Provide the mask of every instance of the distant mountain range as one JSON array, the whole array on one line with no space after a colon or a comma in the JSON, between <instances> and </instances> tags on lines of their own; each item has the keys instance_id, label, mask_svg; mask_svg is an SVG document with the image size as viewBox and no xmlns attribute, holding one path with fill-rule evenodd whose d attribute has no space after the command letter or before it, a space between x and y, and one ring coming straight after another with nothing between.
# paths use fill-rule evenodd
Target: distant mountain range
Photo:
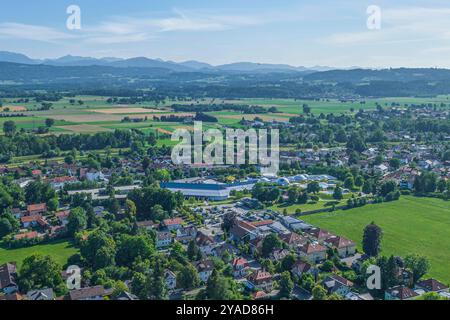
<instances>
[{"instance_id":1,"label":"distant mountain range","mask_svg":"<svg viewBox=\"0 0 450 320\"><path fill-rule=\"evenodd\" d=\"M102 58L85 57L68 55L55 59L33 59L23 54L4 51L0 51L0 62L5 62L35 65L66 66L106 66L124 68L154 68L167 69L171 71L180 72L216 71L227 72L252 73L297 72L311 73L313 72L334 70L334 68L323 66L309 67L297 67L284 64L265 64L249 62L240 62L216 66L194 60L177 63L172 61L166 61L159 59L152 59L144 57L138 57L127 59L116 58L112 57Z\"/></svg>"}]
</instances>

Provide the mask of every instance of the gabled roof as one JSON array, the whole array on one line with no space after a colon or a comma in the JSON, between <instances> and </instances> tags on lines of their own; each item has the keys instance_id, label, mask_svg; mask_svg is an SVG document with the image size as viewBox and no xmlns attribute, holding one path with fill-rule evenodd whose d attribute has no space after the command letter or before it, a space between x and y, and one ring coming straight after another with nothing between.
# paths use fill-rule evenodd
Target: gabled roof
<instances>
[{"instance_id":1,"label":"gabled roof","mask_svg":"<svg viewBox=\"0 0 450 320\"><path fill-rule=\"evenodd\" d=\"M280 235L280 239L290 245L295 245L299 244L299 245L303 244L307 242L307 239L304 237L296 233L292 232L292 233Z\"/></svg>"},{"instance_id":2,"label":"gabled roof","mask_svg":"<svg viewBox=\"0 0 450 320\"><path fill-rule=\"evenodd\" d=\"M421 287L427 290L427 291L431 291L435 292L444 290L448 289L448 286L436 280L431 278L432 279L427 279L419 282L418 281L417 286Z\"/></svg>"},{"instance_id":3,"label":"gabled roof","mask_svg":"<svg viewBox=\"0 0 450 320\"><path fill-rule=\"evenodd\" d=\"M40 203L42 204L35 204L29 205L27 206L27 210L28 212L37 211L46 211L47 209L47 207L45 203Z\"/></svg>"},{"instance_id":4,"label":"gabled roof","mask_svg":"<svg viewBox=\"0 0 450 320\"><path fill-rule=\"evenodd\" d=\"M248 261L244 258L240 257L237 257L233 259L232 264L233 267L242 266L243 266L247 265Z\"/></svg>"},{"instance_id":5,"label":"gabled roof","mask_svg":"<svg viewBox=\"0 0 450 320\"><path fill-rule=\"evenodd\" d=\"M203 261L199 261L196 265L197 270L200 272L208 271L212 271L214 268L214 264L212 260L201 260Z\"/></svg>"},{"instance_id":6,"label":"gabled roof","mask_svg":"<svg viewBox=\"0 0 450 320\"><path fill-rule=\"evenodd\" d=\"M272 275L268 272L264 270L258 270L256 271L247 277L247 279L251 282L256 283L270 281L272 280Z\"/></svg>"},{"instance_id":7,"label":"gabled roof","mask_svg":"<svg viewBox=\"0 0 450 320\"><path fill-rule=\"evenodd\" d=\"M396 286L387 290L386 291L392 296L399 298L400 300L404 300L419 296L420 295L411 289L405 286L401 285L402 286Z\"/></svg>"},{"instance_id":8,"label":"gabled roof","mask_svg":"<svg viewBox=\"0 0 450 320\"><path fill-rule=\"evenodd\" d=\"M327 248L317 243L308 243L299 247L300 251L306 254L311 254L317 252L322 252L327 250Z\"/></svg>"},{"instance_id":9,"label":"gabled roof","mask_svg":"<svg viewBox=\"0 0 450 320\"><path fill-rule=\"evenodd\" d=\"M163 225L167 226L182 225L184 223L183 219L179 218L174 218L172 219L167 219L163 220Z\"/></svg>"},{"instance_id":10,"label":"gabled roof","mask_svg":"<svg viewBox=\"0 0 450 320\"><path fill-rule=\"evenodd\" d=\"M301 273L308 272L311 268L312 267L309 263L299 260L297 260L294 264L291 270L293 271L297 271Z\"/></svg>"},{"instance_id":11,"label":"gabled roof","mask_svg":"<svg viewBox=\"0 0 450 320\"><path fill-rule=\"evenodd\" d=\"M337 236L333 236L325 240L325 242L330 244L334 247L338 248L343 248L356 245L355 244L353 241L352 241L343 237Z\"/></svg>"},{"instance_id":12,"label":"gabled roof","mask_svg":"<svg viewBox=\"0 0 450 320\"><path fill-rule=\"evenodd\" d=\"M71 300L81 300L103 296L105 295L105 291L104 287L100 285L101 286L88 287L77 290L72 290L69 295Z\"/></svg>"},{"instance_id":13,"label":"gabled roof","mask_svg":"<svg viewBox=\"0 0 450 320\"><path fill-rule=\"evenodd\" d=\"M319 240L323 240L331 237L335 235L323 229L318 228L314 228L306 232Z\"/></svg>"}]
</instances>

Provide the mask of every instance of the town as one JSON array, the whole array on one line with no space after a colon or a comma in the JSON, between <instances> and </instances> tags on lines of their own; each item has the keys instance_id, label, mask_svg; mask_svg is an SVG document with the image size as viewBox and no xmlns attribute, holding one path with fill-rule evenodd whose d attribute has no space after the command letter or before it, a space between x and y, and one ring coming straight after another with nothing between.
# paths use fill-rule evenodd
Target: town
<instances>
[{"instance_id":1,"label":"town","mask_svg":"<svg viewBox=\"0 0 450 320\"><path fill-rule=\"evenodd\" d=\"M373 210L388 213L391 207L399 217L404 209L409 214L424 198L438 208L434 214L448 217L450 193L449 104L400 106L394 104L367 111L363 109L338 116L332 113L315 115L306 103L299 107L299 114L286 122L238 119L240 128L275 128L280 130L280 170L277 175L263 175L260 166L250 163L241 165L175 164L171 161L169 146L156 142L164 137L152 132L147 135L119 131L97 134L108 140L105 154L94 153L96 148L75 142L90 137L82 134L72 143L65 135L59 135L59 154L22 163L4 162L0 167L2 177L0 234L2 238L0 276L0 300L65 300L228 299L272 300L276 299L319 300L375 300L450 299L448 261L439 261L427 256L432 251L383 254L384 228L388 228L389 246L395 248L402 231L387 224L377 225L377 219L394 219L377 215L368 218L365 224L350 231L335 226L346 223L342 220L326 225L325 217L351 220L353 211ZM25 131L17 134L14 123L4 122L4 138L19 142L30 138ZM367 288L368 268L374 265L381 269L381 287L374 289ZM78 266L81 271L80 288L68 289L66 283L70 275L65 269L69 266ZM427 243L428 234L413 234L423 240L425 247L445 246L449 242ZM396 202L408 208L396 209Z\"/></svg>"}]
</instances>

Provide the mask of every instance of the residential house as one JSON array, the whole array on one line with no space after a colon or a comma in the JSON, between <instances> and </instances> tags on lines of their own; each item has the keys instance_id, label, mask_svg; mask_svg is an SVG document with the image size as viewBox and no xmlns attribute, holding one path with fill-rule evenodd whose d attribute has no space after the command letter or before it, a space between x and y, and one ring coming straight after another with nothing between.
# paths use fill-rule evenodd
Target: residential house
<instances>
[{"instance_id":1,"label":"residential house","mask_svg":"<svg viewBox=\"0 0 450 320\"><path fill-rule=\"evenodd\" d=\"M333 294L334 293L338 294L342 296L346 296L351 290L354 284L350 281L338 275L334 274L327 276L322 282L322 284L329 294Z\"/></svg>"},{"instance_id":2,"label":"residential house","mask_svg":"<svg viewBox=\"0 0 450 320\"><path fill-rule=\"evenodd\" d=\"M58 219L63 226L66 226L68 223L68 219L70 215L70 210L64 210L66 211L62 211L58 212L55 214Z\"/></svg>"},{"instance_id":3,"label":"residential house","mask_svg":"<svg viewBox=\"0 0 450 320\"><path fill-rule=\"evenodd\" d=\"M27 211L28 215L32 216L35 215L40 215L44 214L47 210L47 207L45 203L40 203L42 204L36 204L28 205L27 207Z\"/></svg>"},{"instance_id":4,"label":"residential house","mask_svg":"<svg viewBox=\"0 0 450 320\"><path fill-rule=\"evenodd\" d=\"M444 292L448 292L450 288L446 285L432 278L429 279L423 280L417 283L416 286L419 289L421 289L427 292L438 292L436 293Z\"/></svg>"},{"instance_id":5,"label":"residential house","mask_svg":"<svg viewBox=\"0 0 450 320\"><path fill-rule=\"evenodd\" d=\"M107 293L104 287L100 285L99 286L89 287L79 289L70 291L69 296L71 301L72 300L103 300Z\"/></svg>"},{"instance_id":6,"label":"residential house","mask_svg":"<svg viewBox=\"0 0 450 320\"><path fill-rule=\"evenodd\" d=\"M246 286L252 290L256 290L257 291L261 290L267 292L271 292L273 289L273 279L272 275L264 270L257 270L247 277Z\"/></svg>"},{"instance_id":7,"label":"residential house","mask_svg":"<svg viewBox=\"0 0 450 320\"><path fill-rule=\"evenodd\" d=\"M306 244L299 247L299 252L300 256L313 263L317 263L326 260L327 248L323 246L318 243L310 243L310 242Z\"/></svg>"},{"instance_id":8,"label":"residential house","mask_svg":"<svg viewBox=\"0 0 450 320\"><path fill-rule=\"evenodd\" d=\"M205 283L207 282L212 273L214 269L214 264L212 260L201 260L203 261L199 261L196 265L196 268L199 274L200 280Z\"/></svg>"},{"instance_id":9,"label":"residential house","mask_svg":"<svg viewBox=\"0 0 450 320\"><path fill-rule=\"evenodd\" d=\"M308 234L319 241L323 241L335 235L323 229L318 228L314 228L305 232Z\"/></svg>"},{"instance_id":10,"label":"residential house","mask_svg":"<svg viewBox=\"0 0 450 320\"><path fill-rule=\"evenodd\" d=\"M412 300L416 299L419 295L418 293L406 286L402 285L398 286L396 286L385 291L385 300Z\"/></svg>"},{"instance_id":11,"label":"residential house","mask_svg":"<svg viewBox=\"0 0 450 320\"><path fill-rule=\"evenodd\" d=\"M301 260L297 260L294 264L291 270L291 273L296 276L300 278L301 278L303 274L308 273L312 273L312 265L307 262L305 262Z\"/></svg>"},{"instance_id":12,"label":"residential house","mask_svg":"<svg viewBox=\"0 0 450 320\"><path fill-rule=\"evenodd\" d=\"M270 254L270 259L274 261L280 261L290 254L289 250L285 249L274 249Z\"/></svg>"},{"instance_id":13,"label":"residential house","mask_svg":"<svg viewBox=\"0 0 450 320\"><path fill-rule=\"evenodd\" d=\"M150 220L145 220L147 221L141 221L137 222L137 226L140 228L144 229L148 231L155 229L157 229L159 225L156 223Z\"/></svg>"},{"instance_id":14,"label":"residential house","mask_svg":"<svg viewBox=\"0 0 450 320\"><path fill-rule=\"evenodd\" d=\"M59 190L63 189L66 184L76 183L78 181L76 177L68 176L65 176L61 177L57 177L53 179L50 180L50 185L53 189L58 190Z\"/></svg>"},{"instance_id":15,"label":"residential house","mask_svg":"<svg viewBox=\"0 0 450 320\"><path fill-rule=\"evenodd\" d=\"M248 262L245 258L239 257L235 257L237 258L234 258L231 264L232 264L233 270L233 275L236 279L237 278L245 277L247 272L246 271L246 267L248 266Z\"/></svg>"},{"instance_id":16,"label":"residential house","mask_svg":"<svg viewBox=\"0 0 450 320\"><path fill-rule=\"evenodd\" d=\"M105 175L100 171L90 171L85 174L85 176L87 180L92 182L97 181L105 181L107 180ZM81 173L80 174L81 176Z\"/></svg>"},{"instance_id":17,"label":"residential house","mask_svg":"<svg viewBox=\"0 0 450 320\"><path fill-rule=\"evenodd\" d=\"M231 236L234 240L238 241L242 241L246 239L250 241L251 241L257 238L258 234L257 229L256 227L249 223L239 219L235 219L234 223L230 231Z\"/></svg>"},{"instance_id":18,"label":"residential house","mask_svg":"<svg viewBox=\"0 0 450 320\"><path fill-rule=\"evenodd\" d=\"M14 240L18 240L29 239L29 240L43 237L44 236L40 234L36 231L31 231L33 232L29 232L17 234L14 236Z\"/></svg>"},{"instance_id":19,"label":"residential house","mask_svg":"<svg viewBox=\"0 0 450 320\"><path fill-rule=\"evenodd\" d=\"M163 220L162 225L162 227L167 228L167 230L172 231L177 230L181 228L184 222L182 218L175 218L171 219L167 219Z\"/></svg>"},{"instance_id":20,"label":"residential house","mask_svg":"<svg viewBox=\"0 0 450 320\"><path fill-rule=\"evenodd\" d=\"M168 290L172 290L176 289L177 285L177 278L175 274L175 273L170 270L166 270L164 274L165 283Z\"/></svg>"},{"instance_id":21,"label":"residential house","mask_svg":"<svg viewBox=\"0 0 450 320\"><path fill-rule=\"evenodd\" d=\"M176 239L177 241L182 243L185 244L189 243L192 240L196 239L197 233L197 228L194 226L186 226L188 227L183 227L177 230Z\"/></svg>"},{"instance_id":22,"label":"residential house","mask_svg":"<svg viewBox=\"0 0 450 320\"><path fill-rule=\"evenodd\" d=\"M304 237L296 233L292 232L293 233L285 234L281 235L280 238L283 241L290 247L293 248L306 244L308 242L307 238Z\"/></svg>"},{"instance_id":23,"label":"residential house","mask_svg":"<svg viewBox=\"0 0 450 320\"><path fill-rule=\"evenodd\" d=\"M2 292L7 295L13 294L19 290L18 286L16 282L17 274L16 264L14 263L7 263L0 266L0 292Z\"/></svg>"},{"instance_id":24,"label":"residential house","mask_svg":"<svg viewBox=\"0 0 450 320\"><path fill-rule=\"evenodd\" d=\"M214 249L216 246L216 242L213 237L210 236L200 231L197 235L196 240L196 242L202 254L208 256L214 255Z\"/></svg>"},{"instance_id":25,"label":"residential house","mask_svg":"<svg viewBox=\"0 0 450 320\"><path fill-rule=\"evenodd\" d=\"M159 232L157 233L156 246L158 248L165 248L169 246L172 242L173 238L171 233L169 232Z\"/></svg>"},{"instance_id":26,"label":"residential house","mask_svg":"<svg viewBox=\"0 0 450 320\"><path fill-rule=\"evenodd\" d=\"M332 236L324 241L326 245L327 245L337 250L338 254L341 258L343 258L354 255L356 252L356 244L352 241L340 236Z\"/></svg>"},{"instance_id":27,"label":"residential house","mask_svg":"<svg viewBox=\"0 0 450 320\"><path fill-rule=\"evenodd\" d=\"M43 218L42 217L41 215L34 215L30 216L25 216L20 219L23 228L35 227L38 225L38 221Z\"/></svg>"}]
</instances>

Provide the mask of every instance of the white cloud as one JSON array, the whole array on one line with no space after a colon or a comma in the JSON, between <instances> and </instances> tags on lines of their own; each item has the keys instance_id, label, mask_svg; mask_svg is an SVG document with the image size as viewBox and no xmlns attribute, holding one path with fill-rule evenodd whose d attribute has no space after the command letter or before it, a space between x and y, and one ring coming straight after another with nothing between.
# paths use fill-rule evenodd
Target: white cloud
<instances>
[{"instance_id":1,"label":"white cloud","mask_svg":"<svg viewBox=\"0 0 450 320\"><path fill-rule=\"evenodd\" d=\"M347 32L335 33L320 40L320 42L324 43L340 45L359 44L380 44L410 42L417 42L433 40L446 40L450 39L450 8L432 8L410 7L405 8L385 9L381 8L381 12L382 26L381 30L367 30L356 32Z\"/></svg>"},{"instance_id":2,"label":"white cloud","mask_svg":"<svg viewBox=\"0 0 450 320\"><path fill-rule=\"evenodd\" d=\"M17 23L6 22L4 23L0 23L0 37L4 38L23 39L40 41L47 42L53 42L61 40L73 39L77 36L62 32L49 27L33 25Z\"/></svg>"}]
</instances>

